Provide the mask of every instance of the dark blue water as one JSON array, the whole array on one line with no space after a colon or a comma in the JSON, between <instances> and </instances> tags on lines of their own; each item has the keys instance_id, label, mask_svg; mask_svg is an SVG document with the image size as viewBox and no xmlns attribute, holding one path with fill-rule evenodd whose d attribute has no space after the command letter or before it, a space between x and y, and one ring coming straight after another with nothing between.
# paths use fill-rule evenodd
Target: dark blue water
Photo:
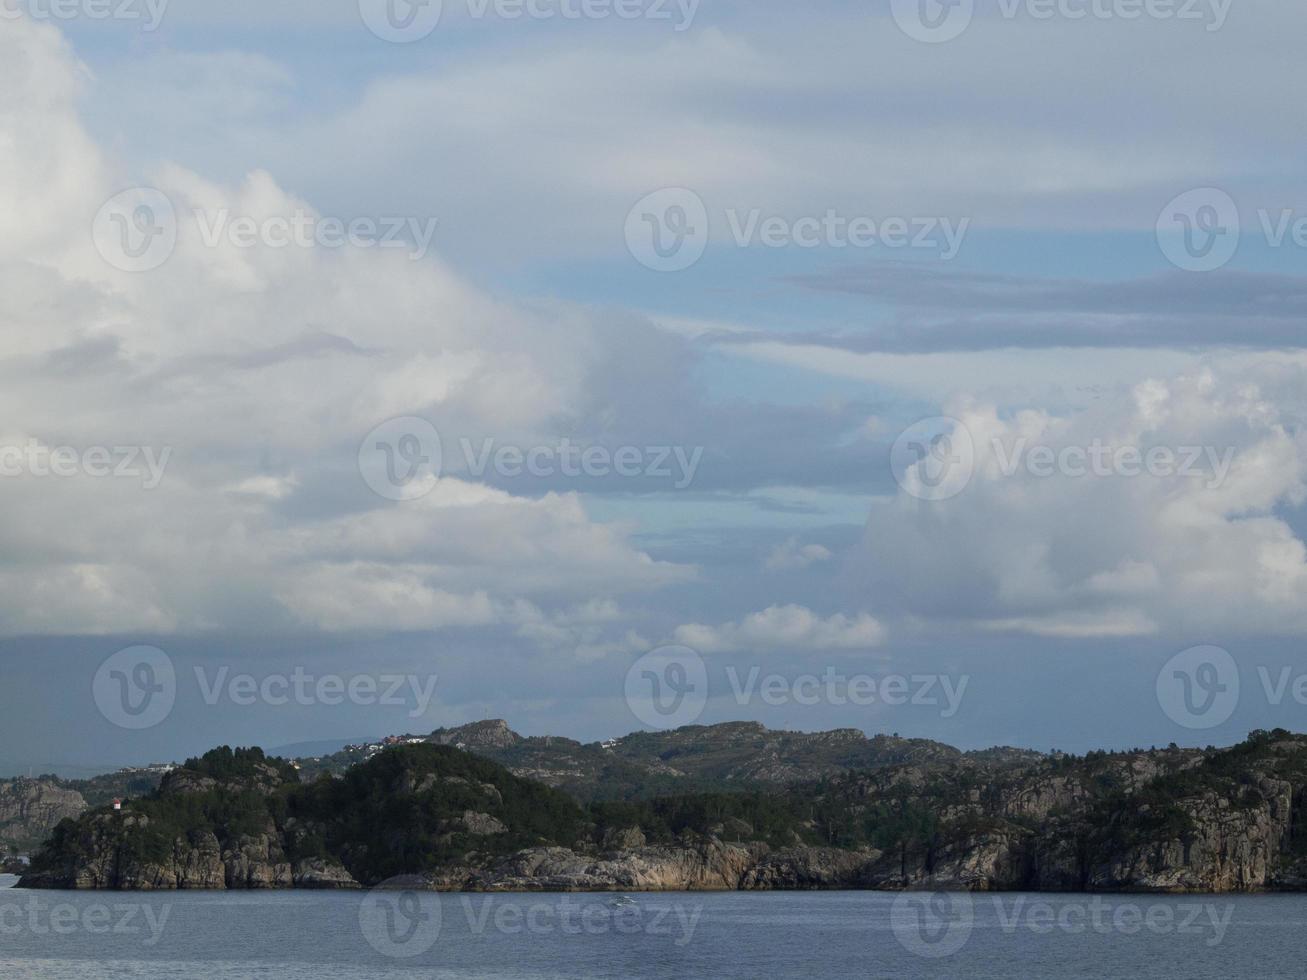
<instances>
[{"instance_id":1,"label":"dark blue water","mask_svg":"<svg viewBox=\"0 0 1307 980\"><path fill-rule=\"evenodd\" d=\"M633 895L630 907L613 907L613 896L271 893L73 893L0 890L0 977L60 980L106 977L244 980L248 978L623 978L889 978L1143 978L1157 979L1300 978L1307 974L1307 896L1186 897L1048 895L902 896L880 893L758 893Z\"/></svg>"}]
</instances>

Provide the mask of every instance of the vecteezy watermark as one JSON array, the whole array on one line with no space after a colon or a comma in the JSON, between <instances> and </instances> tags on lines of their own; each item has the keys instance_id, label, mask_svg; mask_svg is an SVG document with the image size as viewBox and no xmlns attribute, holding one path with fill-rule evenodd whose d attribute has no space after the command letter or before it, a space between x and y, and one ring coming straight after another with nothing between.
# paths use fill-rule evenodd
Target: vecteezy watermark
<instances>
[{"instance_id":1,"label":"vecteezy watermark","mask_svg":"<svg viewBox=\"0 0 1307 980\"><path fill-rule=\"evenodd\" d=\"M424 419L410 416L389 420L376 427L363 439L358 452L359 471L366 485L374 492L386 499L396 501L411 501L425 496L433 490L441 474L443 449L439 433L432 424Z\"/></svg>"},{"instance_id":2,"label":"vecteezy watermark","mask_svg":"<svg viewBox=\"0 0 1307 980\"><path fill-rule=\"evenodd\" d=\"M211 210L197 209L193 211L200 242L207 248L216 248L224 244L239 249L267 248L374 249L404 249L414 261L423 259L430 253L440 219L408 216L367 216L348 218L322 216L299 208L290 215L274 215L257 218L249 215L233 215L229 208Z\"/></svg>"},{"instance_id":3,"label":"vecteezy watermark","mask_svg":"<svg viewBox=\"0 0 1307 980\"><path fill-rule=\"evenodd\" d=\"M418 261L430 254L440 219L408 216L357 216L348 218L320 215L299 207L291 213L258 216L234 213L230 208L194 209L187 216L193 225L194 241L206 248L229 247L244 250L259 248L278 250L293 248L333 250L348 248L359 249L406 250L409 258ZM121 271L137 273L153 271L163 265L174 253L182 233L191 231L168 196L154 187L137 187L117 194L103 205L92 224L93 243L104 260Z\"/></svg>"},{"instance_id":4,"label":"vecteezy watermark","mask_svg":"<svg viewBox=\"0 0 1307 980\"><path fill-rule=\"evenodd\" d=\"M176 247L178 234L177 214L171 200L159 190L151 187L138 187L123 191L106 201L97 214L92 225L92 236L95 247L103 259L113 267L125 272L140 273L152 271L162 266L172 255Z\"/></svg>"},{"instance_id":5,"label":"vecteezy watermark","mask_svg":"<svg viewBox=\"0 0 1307 980\"><path fill-rule=\"evenodd\" d=\"M921 420L904 430L891 447L890 460L891 469L898 484L913 497L928 501L942 501L958 496L969 484L975 468L975 446L969 429L957 419L946 417L936 417Z\"/></svg>"},{"instance_id":6,"label":"vecteezy watermark","mask_svg":"<svg viewBox=\"0 0 1307 980\"><path fill-rule=\"evenodd\" d=\"M233 673L231 666L196 665L192 671L202 703L211 707L225 701L237 707L298 705L302 707L352 705L367 707L406 707L410 718L423 716L434 698L439 676L391 673L342 675L313 673L298 665L289 673ZM135 646L118 651L101 664L93 680L92 694L98 708L107 721L123 729L140 730L156 727L171 715L180 689L174 660L157 647Z\"/></svg>"},{"instance_id":7,"label":"vecteezy watermark","mask_svg":"<svg viewBox=\"0 0 1307 980\"><path fill-rule=\"evenodd\" d=\"M733 244L737 248L862 249L910 249L927 251L949 261L959 253L971 224L969 218L891 216L879 217L843 214L831 208L819 215L789 216L765 213L762 208L727 208L723 216ZM679 272L696 264L706 251L713 223L703 198L688 188L664 188L645 196L632 207L625 220L625 238L629 252L641 265L658 272Z\"/></svg>"},{"instance_id":8,"label":"vecteezy watermark","mask_svg":"<svg viewBox=\"0 0 1307 980\"><path fill-rule=\"evenodd\" d=\"M466 16L474 20L597 21L612 20L666 22L677 32L689 31L697 14L700 0L463 0ZM379 39L393 43L413 43L429 37L440 24L444 10L444 0L359 0L359 8L364 24Z\"/></svg>"},{"instance_id":9,"label":"vecteezy watermark","mask_svg":"<svg viewBox=\"0 0 1307 980\"><path fill-rule=\"evenodd\" d=\"M1160 214L1157 224L1158 243L1165 257L1178 268L1192 272L1210 272L1224 267L1234 258L1243 240L1260 240L1267 248L1280 249L1290 246L1307 251L1307 216L1292 207L1275 210L1260 208L1256 210L1255 233L1243 221L1238 203L1222 189L1208 187L1187 191L1169 202Z\"/></svg>"},{"instance_id":10,"label":"vecteezy watermark","mask_svg":"<svg viewBox=\"0 0 1307 980\"><path fill-rule=\"evenodd\" d=\"M1259 664L1256 668L1257 686L1242 685L1240 671L1234 658L1223 648L1206 645L1190 648L1172 657L1161 669L1157 678L1157 693L1159 704L1168 718L1185 728L1196 730L1213 728L1228 721L1247 692L1257 690L1270 708L1281 708L1289 702L1307 708L1307 672L1291 664Z\"/></svg>"},{"instance_id":11,"label":"vecteezy watermark","mask_svg":"<svg viewBox=\"0 0 1307 980\"><path fill-rule=\"evenodd\" d=\"M865 674L844 674L829 665L821 675L808 673L790 677L774 673L763 676L760 666L753 666L744 676L735 666L728 666L725 671L732 695L738 705L745 706L757 700L770 707L794 705L803 707L820 705L865 707L880 704L891 706L941 707L940 718L952 718L957 714L970 680L970 675L916 674L891 674L880 676Z\"/></svg>"},{"instance_id":12,"label":"vecteezy watermark","mask_svg":"<svg viewBox=\"0 0 1307 980\"><path fill-rule=\"evenodd\" d=\"M1238 666L1228 651L1216 646L1204 645L1189 648L1175 655L1160 670L1156 680L1156 692L1158 703L1168 718L1186 729L1199 730L1217 727L1230 719L1239 703L1240 681Z\"/></svg>"},{"instance_id":13,"label":"vecteezy watermark","mask_svg":"<svg viewBox=\"0 0 1307 980\"><path fill-rule=\"evenodd\" d=\"M143 730L157 726L171 714L177 696L177 679L173 661L162 650L149 646L132 646L119 651L103 662L93 680L92 690L94 701L104 718L118 727L131 730Z\"/></svg>"},{"instance_id":14,"label":"vecteezy watermark","mask_svg":"<svg viewBox=\"0 0 1307 980\"><path fill-rule=\"evenodd\" d=\"M36 21L70 22L76 20L143 22L142 31L150 34L160 27L171 0L0 0L0 20L14 20L24 17Z\"/></svg>"},{"instance_id":15,"label":"vecteezy watermark","mask_svg":"<svg viewBox=\"0 0 1307 980\"><path fill-rule=\"evenodd\" d=\"M1146 446L1112 444L1097 437L1082 445L1033 444L1028 438L1003 439L995 436L988 444L996 476L1008 480L1019 476L1035 479L1131 478L1144 476L1160 479L1188 479L1200 481L1204 489L1213 490L1225 485L1238 452L1235 447L1150 445ZM976 444L966 425L950 417L934 417L912 424L897 438L890 451L891 469L898 485L914 498L929 501L947 500L963 492L973 478L977 463Z\"/></svg>"},{"instance_id":16,"label":"vecteezy watermark","mask_svg":"<svg viewBox=\"0 0 1307 980\"><path fill-rule=\"evenodd\" d=\"M97 446L79 449L67 446L48 446L31 437L23 445L0 445L0 478L15 478L24 476L67 479L81 477L96 479L124 479L139 480L145 490L154 490L161 484L172 454L171 446L158 450L153 447L121 446Z\"/></svg>"},{"instance_id":17,"label":"vecteezy watermark","mask_svg":"<svg viewBox=\"0 0 1307 980\"><path fill-rule=\"evenodd\" d=\"M439 675L388 674L316 675L297 665L290 674L272 673L258 676L248 673L232 674L227 665L212 671L197 665L194 672L204 704L214 706L224 699L239 707L248 707L260 704L277 707L293 704L305 707L314 705L337 706L347 703L358 706L409 707L409 717L416 718L425 714L435 694Z\"/></svg>"},{"instance_id":18,"label":"vecteezy watermark","mask_svg":"<svg viewBox=\"0 0 1307 980\"><path fill-rule=\"evenodd\" d=\"M927 707L937 708L942 718L955 717L970 682L969 675L913 674L847 674L830 665L822 673L766 674L756 665L744 670L730 664L722 670L727 689L740 708L758 702L770 707L829 705L867 707L873 705ZM709 668L702 655L688 646L663 646L642 656L628 669L624 684L624 698L633 715L648 728L668 730L696 723L706 710L709 693Z\"/></svg>"},{"instance_id":19,"label":"vecteezy watermark","mask_svg":"<svg viewBox=\"0 0 1307 980\"><path fill-rule=\"evenodd\" d=\"M439 25L443 12L443 0L359 0L359 10L364 24L379 39L392 43L411 43L419 41L431 35Z\"/></svg>"},{"instance_id":20,"label":"vecteezy watermark","mask_svg":"<svg viewBox=\"0 0 1307 980\"><path fill-rule=\"evenodd\" d=\"M1237 450L1232 447L1154 445L1146 448L1133 445L1114 445L1095 438L1086 446L1072 445L1067 446L1031 445L1025 437L1009 441L993 440L992 447L999 474L1008 479L1021 471L1032 478L1043 479L1061 476L1073 479L1088 477L1125 477L1148 476L1162 479L1189 478L1202 480L1205 489L1216 489L1223 485L1232 467Z\"/></svg>"},{"instance_id":21,"label":"vecteezy watermark","mask_svg":"<svg viewBox=\"0 0 1307 980\"><path fill-rule=\"evenodd\" d=\"M693 483L705 452L705 447L580 445L565 437L555 443L530 445L502 444L490 437L477 441L463 437L458 440L463 472L480 481L490 472L502 479L535 478L602 479L612 477L669 481L674 490L685 490ZM442 473L444 458L442 439L432 424L418 417L403 417L383 423L366 436L360 446L358 458L360 472L366 485L380 496L395 501L411 501L427 495L434 489Z\"/></svg>"},{"instance_id":22,"label":"vecteezy watermark","mask_svg":"<svg viewBox=\"0 0 1307 980\"><path fill-rule=\"evenodd\" d=\"M992 912L998 932L1007 936L1028 933L1039 936L1054 934L1072 935L1133 936L1143 934L1158 936L1193 936L1209 948L1222 944L1231 923L1234 910L1233 903L1170 901L1138 902L1097 895L1084 899L1031 900L1028 896L1006 897L993 894L983 901L961 892L905 892L896 897L890 909L891 928L900 944L908 951L923 958L939 959L959 954L970 940L982 913Z\"/></svg>"},{"instance_id":23,"label":"vecteezy watermark","mask_svg":"<svg viewBox=\"0 0 1307 980\"><path fill-rule=\"evenodd\" d=\"M826 248L838 249L883 247L890 249L916 249L937 253L943 260L952 260L960 251L970 225L970 218L954 219L942 216L877 218L868 216L846 216L830 208L820 216L806 216L793 219L778 215L764 216L762 210L756 208L746 212L729 208L726 213L732 240L737 247L746 248L758 245L773 249L796 247L805 249Z\"/></svg>"},{"instance_id":24,"label":"vecteezy watermark","mask_svg":"<svg viewBox=\"0 0 1307 980\"><path fill-rule=\"evenodd\" d=\"M686 646L672 645L658 648L643 655L629 669L625 678L624 691L626 703L636 718L644 724L654 729L672 729L692 724L702 716L708 700L708 675L706 663L698 652Z\"/></svg>"},{"instance_id":25,"label":"vecteezy watermark","mask_svg":"<svg viewBox=\"0 0 1307 980\"><path fill-rule=\"evenodd\" d=\"M706 251L710 230L707 206L697 193L686 188L665 188L645 196L632 207L626 219L625 238L630 253L642 265L658 272L675 272L682 271L696 264Z\"/></svg>"},{"instance_id":26,"label":"vecteezy watermark","mask_svg":"<svg viewBox=\"0 0 1307 980\"><path fill-rule=\"evenodd\" d=\"M442 922L442 903L439 895L429 892L387 890L383 888L368 893L360 905L358 917L360 930L364 938L378 953L389 958L410 959L421 956L431 950L439 939Z\"/></svg>"},{"instance_id":27,"label":"vecteezy watermark","mask_svg":"<svg viewBox=\"0 0 1307 980\"><path fill-rule=\"evenodd\" d=\"M615 449L600 445L581 446L564 437L554 444L525 447L513 445L497 445L494 439L483 439L479 446L467 439L459 440L467 472L480 479L490 470L502 478L514 478L527 475L539 478L566 477L599 479L609 477L663 479L670 480L674 489L683 490L693 483L704 453L704 447L662 446L622 446Z\"/></svg>"},{"instance_id":28,"label":"vecteezy watermark","mask_svg":"<svg viewBox=\"0 0 1307 980\"><path fill-rule=\"evenodd\" d=\"M163 904L157 908L149 903L95 903L87 904L57 903L49 904L36 892L8 892L7 895L24 895L21 899L0 902L0 935L66 936L80 934L100 936L141 937L141 944L146 947L156 946L161 940L173 908L172 904Z\"/></svg>"},{"instance_id":29,"label":"vecteezy watermark","mask_svg":"<svg viewBox=\"0 0 1307 980\"><path fill-rule=\"evenodd\" d=\"M1004 20L1028 19L1039 22L1062 20L1075 22L1088 20L1133 22L1143 20L1201 23L1209 33L1224 27L1234 0L997 0L998 15ZM958 38L972 25L976 10L976 0L891 0L891 11L898 26L909 38L926 43L944 43Z\"/></svg>"},{"instance_id":30,"label":"vecteezy watermark","mask_svg":"<svg viewBox=\"0 0 1307 980\"><path fill-rule=\"evenodd\" d=\"M444 897L432 892L407 890L389 891L384 885L366 895L360 905L359 926L365 941L383 957L412 960L431 951L439 940L445 918L455 908L466 922L465 935L482 936L491 933L509 936L565 936L640 935L668 938L674 946L683 948L692 942L704 906L660 902L647 908L642 903L618 903L601 896L576 896L564 894L546 900L465 895Z\"/></svg>"},{"instance_id":31,"label":"vecteezy watermark","mask_svg":"<svg viewBox=\"0 0 1307 980\"><path fill-rule=\"evenodd\" d=\"M895 897L890 909L890 926L897 940L908 951L923 958L938 959L954 955L967 943L974 927L975 909L970 894L957 892L904 892Z\"/></svg>"},{"instance_id":32,"label":"vecteezy watermark","mask_svg":"<svg viewBox=\"0 0 1307 980\"><path fill-rule=\"evenodd\" d=\"M1220 189L1207 187L1194 189L1177 196L1164 207L1157 220L1156 229L1158 244L1166 258L1179 269L1192 272L1214 271L1227 265L1237 253L1241 236L1241 222L1239 209L1231 196Z\"/></svg>"}]
</instances>

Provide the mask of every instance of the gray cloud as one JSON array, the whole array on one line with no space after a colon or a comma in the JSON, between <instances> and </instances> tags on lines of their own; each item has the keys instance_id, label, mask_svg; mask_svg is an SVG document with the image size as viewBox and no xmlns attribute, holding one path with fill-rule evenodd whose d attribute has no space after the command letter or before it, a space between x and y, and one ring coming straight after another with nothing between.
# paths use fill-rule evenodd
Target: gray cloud
<instances>
[{"instance_id":1,"label":"gray cloud","mask_svg":"<svg viewBox=\"0 0 1307 980\"><path fill-rule=\"evenodd\" d=\"M887 317L868 312L869 324L839 332L741 333L715 336L720 344L772 341L823 345L859 352L916 353L1050 347L1156 348L1200 349L1214 347L1296 349L1307 345L1307 277L1225 270L1197 275L1178 272L1124 281L1098 281L982 273L921 263L884 262L789 278L788 282L807 290L855 297L892 308Z\"/></svg>"}]
</instances>

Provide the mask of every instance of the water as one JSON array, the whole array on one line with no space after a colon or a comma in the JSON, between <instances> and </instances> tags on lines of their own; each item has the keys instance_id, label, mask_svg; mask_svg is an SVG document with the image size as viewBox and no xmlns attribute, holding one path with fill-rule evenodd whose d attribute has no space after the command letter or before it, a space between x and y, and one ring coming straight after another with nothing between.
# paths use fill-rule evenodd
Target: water
<instances>
[{"instance_id":1,"label":"water","mask_svg":"<svg viewBox=\"0 0 1307 980\"><path fill-rule=\"evenodd\" d=\"M185 980L456 978L471 980L758 978L864 977L921 980L925 978L1147 978L1157 980L1302 977L1307 896L1172 897L1055 895L941 896L851 892L803 893L637 894L632 908L614 908L612 895L429 895L289 892L173 893L75 893L0 891L0 976L8 980L87 980L101 977Z\"/></svg>"}]
</instances>

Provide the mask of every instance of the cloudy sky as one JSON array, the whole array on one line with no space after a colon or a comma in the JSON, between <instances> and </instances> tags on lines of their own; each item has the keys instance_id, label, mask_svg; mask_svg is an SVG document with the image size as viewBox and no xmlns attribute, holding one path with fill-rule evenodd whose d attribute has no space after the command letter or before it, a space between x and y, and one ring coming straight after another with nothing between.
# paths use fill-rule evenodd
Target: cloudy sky
<instances>
[{"instance_id":1,"label":"cloudy sky","mask_svg":"<svg viewBox=\"0 0 1307 980\"><path fill-rule=\"evenodd\" d=\"M408 0L114 0L6 0L0 14L0 771L93 768L183 755L215 744L349 739L504 716L521 732L597 739L648 726L626 696L639 657L673 643L695 651L708 682L692 720L756 719L778 728L895 731L971 747L1005 743L1044 749L1233 741L1253 727L1307 728L1307 705L1294 698L1307 632L1307 351L1307 228L1300 46L1307 10L1277 2L1116 3L750 2ZM175 677L166 716L138 728L103 707L108 657L144 645L160 650ZM294 676L412 680L403 704L269 694ZM1172 680L1195 686L1188 707L1239 695L1195 722L1161 688ZM1228 660L1183 654L1202 645L1229 651ZM119 681L148 680L129 655ZM849 698L850 677L882 696Z\"/></svg>"}]
</instances>

